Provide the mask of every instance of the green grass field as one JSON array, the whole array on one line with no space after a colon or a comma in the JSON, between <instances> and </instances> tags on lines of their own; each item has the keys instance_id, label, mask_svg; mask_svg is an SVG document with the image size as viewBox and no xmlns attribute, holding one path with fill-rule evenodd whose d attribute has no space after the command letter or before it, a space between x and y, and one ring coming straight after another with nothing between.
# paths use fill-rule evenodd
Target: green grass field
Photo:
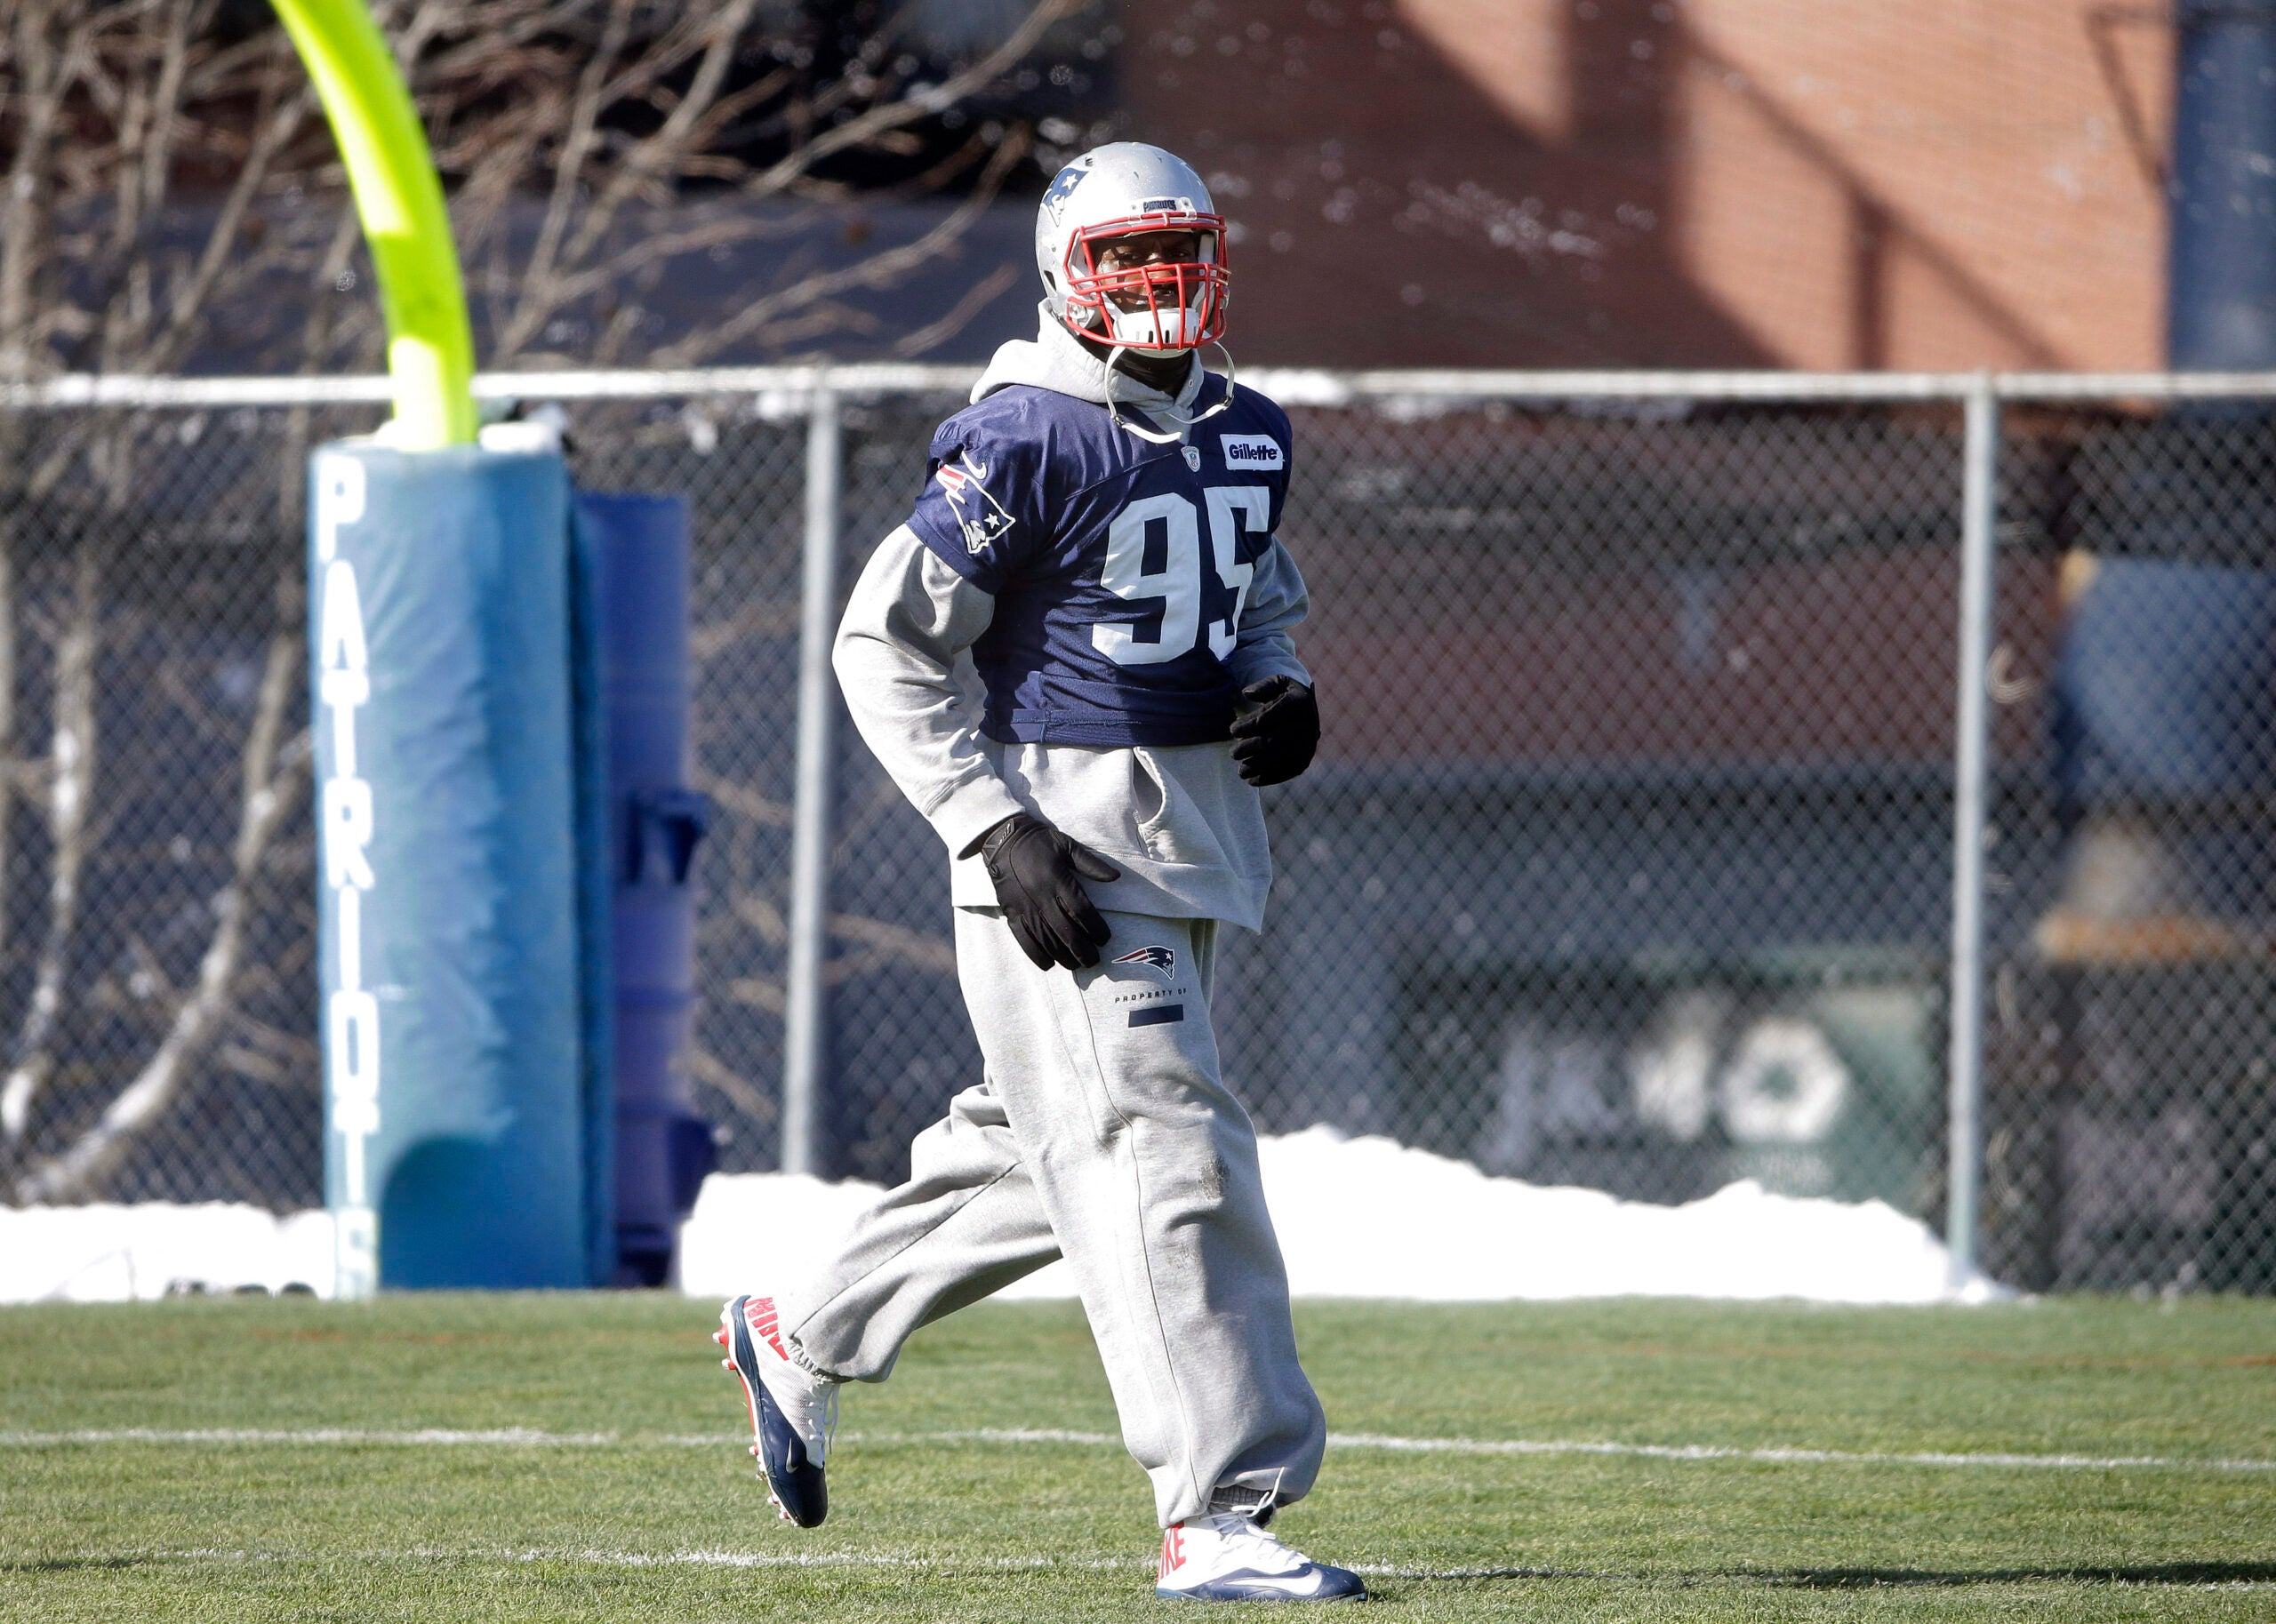
<instances>
[{"instance_id":1,"label":"green grass field","mask_svg":"<svg viewBox=\"0 0 2276 1624\"><path fill-rule=\"evenodd\" d=\"M893 1384L848 1393L828 1525L805 1533L775 1522L738 1443L736 1391L709 1340L712 1309L661 1296L579 1298L399 1298L361 1306L244 1300L0 1310L0 1618L13 1620L1050 1620L1185 1615L1150 1595L1154 1535L1143 1477L1111 1443L1112 1411L1086 1331L1071 1305L972 1309L919 1337ZM1282 1532L1321 1557L1363 1566L1379 1595L1367 1616L1427 1619L2276 1619L2276 1472L2234 1464L2276 1460L2276 1303L2187 1300L1864 1311L1650 1302L1538 1306L1299 1305L1299 1333L1338 1435L1317 1493L1283 1516ZM1366 1437L1838 1451L1836 1459L1389 1448ZM2085 1466L1902 1460L1924 1454L2094 1457ZM522 1441L405 1437L417 1428L548 1434Z\"/></svg>"}]
</instances>

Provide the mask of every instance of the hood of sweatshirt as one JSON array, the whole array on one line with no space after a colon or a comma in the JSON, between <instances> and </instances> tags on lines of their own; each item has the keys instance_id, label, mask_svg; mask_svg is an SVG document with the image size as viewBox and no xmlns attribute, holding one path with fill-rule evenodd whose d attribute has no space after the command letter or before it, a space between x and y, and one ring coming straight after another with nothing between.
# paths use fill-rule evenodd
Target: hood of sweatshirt
<instances>
[{"instance_id":1,"label":"hood of sweatshirt","mask_svg":"<svg viewBox=\"0 0 2276 1624\"><path fill-rule=\"evenodd\" d=\"M1039 305L1040 330L1035 340L1014 340L1000 346L969 396L975 404L997 390L1015 385L1035 386L1092 403L1136 410L1166 425L1181 425L1190 419L1206 374L1198 359L1175 397L1156 390L1118 369L1110 375L1102 359L1094 355L1050 313L1047 305Z\"/></svg>"}]
</instances>

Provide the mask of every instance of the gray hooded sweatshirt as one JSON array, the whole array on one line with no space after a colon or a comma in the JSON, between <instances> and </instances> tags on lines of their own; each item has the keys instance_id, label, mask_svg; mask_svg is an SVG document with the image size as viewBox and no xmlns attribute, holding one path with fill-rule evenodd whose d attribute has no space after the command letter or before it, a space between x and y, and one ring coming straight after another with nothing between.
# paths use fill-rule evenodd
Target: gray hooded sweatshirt
<instances>
[{"instance_id":1,"label":"gray hooded sweatshirt","mask_svg":"<svg viewBox=\"0 0 2276 1624\"><path fill-rule=\"evenodd\" d=\"M949 567L905 524L881 541L855 586L834 645L833 663L857 729L901 789L941 836L951 854L951 901L959 908L994 907L998 900L977 849L987 830L1022 810L1046 819L1114 864L1122 877L1085 885L1099 908L1167 917L1210 918L1261 929L1271 869L1258 791L1238 779L1230 741L1177 747L1103 748L995 742L979 732L982 690L969 652L993 619L995 599ZM1288 635L1307 612L1307 593L1295 563L1277 539L1257 561L1234 648L1225 662L1242 687L1280 674L1310 684ZM974 403L1006 386L1029 385L1107 406L1108 369L1045 310L1038 340L1003 344L971 394ZM1116 409L1160 432L1184 428L1202 379L1197 364L1174 400L1115 372L1111 396Z\"/></svg>"}]
</instances>

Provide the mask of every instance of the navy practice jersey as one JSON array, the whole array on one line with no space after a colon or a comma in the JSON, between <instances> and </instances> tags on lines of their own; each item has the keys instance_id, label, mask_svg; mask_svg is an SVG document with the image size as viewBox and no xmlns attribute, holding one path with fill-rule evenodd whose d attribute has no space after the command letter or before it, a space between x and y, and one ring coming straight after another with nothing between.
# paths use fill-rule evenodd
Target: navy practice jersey
<instances>
[{"instance_id":1,"label":"navy practice jersey","mask_svg":"<svg viewBox=\"0 0 2276 1624\"><path fill-rule=\"evenodd\" d=\"M987 691L981 731L999 742L1178 746L1227 739L1238 687L1225 662L1234 649L1255 562L1272 546L1286 496L1291 450L1288 418L1270 399L1241 388L1228 409L1193 427L1187 445L1154 444L1114 425L1104 406L1039 388L1017 384L997 391L941 424L931 444L926 484L909 522L915 533L952 568L997 599L992 624L971 651ZM1223 380L1206 376L1193 406L1201 410L1223 397Z\"/></svg>"}]
</instances>

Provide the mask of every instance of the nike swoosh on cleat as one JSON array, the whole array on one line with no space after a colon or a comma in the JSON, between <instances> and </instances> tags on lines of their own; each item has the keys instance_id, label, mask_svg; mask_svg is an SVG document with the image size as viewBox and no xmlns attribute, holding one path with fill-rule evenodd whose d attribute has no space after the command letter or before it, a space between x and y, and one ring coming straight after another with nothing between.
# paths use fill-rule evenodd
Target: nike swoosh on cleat
<instances>
[{"instance_id":1,"label":"nike swoosh on cleat","mask_svg":"<svg viewBox=\"0 0 2276 1624\"><path fill-rule=\"evenodd\" d=\"M732 1335L730 1364L744 1388L754 1435L753 1449L772 1503L783 1519L801 1527L817 1527L826 1518L828 1504L824 1471L809 1459L804 1444L765 1388L758 1373L759 1364L750 1332L758 1317L749 1299L737 1299L724 1316L723 1332ZM774 1319L771 1300L761 1300L767 1303L766 1320L771 1326Z\"/></svg>"},{"instance_id":2,"label":"nike swoosh on cleat","mask_svg":"<svg viewBox=\"0 0 2276 1624\"><path fill-rule=\"evenodd\" d=\"M1326 1601L1358 1600L1366 1596L1364 1586L1355 1575L1314 1564L1302 1578L1309 1581L1305 1588L1298 1588L1290 1581L1301 1576L1241 1570L1183 1588L1157 1585L1158 1597L1211 1602L1259 1600Z\"/></svg>"}]
</instances>

